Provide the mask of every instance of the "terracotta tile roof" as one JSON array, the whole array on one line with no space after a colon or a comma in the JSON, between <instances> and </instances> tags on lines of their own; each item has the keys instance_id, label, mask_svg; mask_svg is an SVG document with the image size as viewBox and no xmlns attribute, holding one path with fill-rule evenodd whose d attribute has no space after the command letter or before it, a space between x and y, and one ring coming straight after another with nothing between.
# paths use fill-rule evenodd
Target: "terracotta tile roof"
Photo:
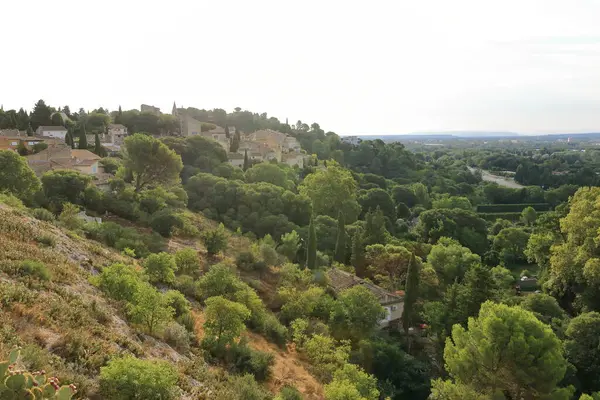
<instances>
[{"instance_id":1,"label":"terracotta tile roof","mask_svg":"<svg viewBox=\"0 0 600 400\"><path fill-rule=\"evenodd\" d=\"M382 305L403 302L403 297L396 294L393 294L378 286L372 283L362 279L353 274L341 270L336 268L332 268L327 272L330 281L330 285L336 293L358 285L364 286L372 292Z\"/></svg>"},{"instance_id":2,"label":"terracotta tile roof","mask_svg":"<svg viewBox=\"0 0 600 400\"><path fill-rule=\"evenodd\" d=\"M72 149L71 152L71 156L78 159L83 160L98 160L102 158L88 150L82 149Z\"/></svg>"}]
</instances>

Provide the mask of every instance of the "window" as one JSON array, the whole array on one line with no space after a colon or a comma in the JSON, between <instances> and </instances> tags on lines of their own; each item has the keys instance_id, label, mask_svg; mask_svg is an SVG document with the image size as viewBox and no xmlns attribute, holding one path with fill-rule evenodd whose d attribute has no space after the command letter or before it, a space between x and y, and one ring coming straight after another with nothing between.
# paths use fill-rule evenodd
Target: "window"
<instances>
[{"instance_id":1,"label":"window","mask_svg":"<svg viewBox=\"0 0 600 400\"><path fill-rule=\"evenodd\" d=\"M392 312L397 310L397 306L393 305L392 304L391 309Z\"/></svg>"},{"instance_id":2,"label":"window","mask_svg":"<svg viewBox=\"0 0 600 400\"><path fill-rule=\"evenodd\" d=\"M28 145L32 146L36 144L35 142L28 142Z\"/></svg>"},{"instance_id":3,"label":"window","mask_svg":"<svg viewBox=\"0 0 600 400\"><path fill-rule=\"evenodd\" d=\"M12 147L13 146L17 146L18 144L18 142L11 142Z\"/></svg>"}]
</instances>

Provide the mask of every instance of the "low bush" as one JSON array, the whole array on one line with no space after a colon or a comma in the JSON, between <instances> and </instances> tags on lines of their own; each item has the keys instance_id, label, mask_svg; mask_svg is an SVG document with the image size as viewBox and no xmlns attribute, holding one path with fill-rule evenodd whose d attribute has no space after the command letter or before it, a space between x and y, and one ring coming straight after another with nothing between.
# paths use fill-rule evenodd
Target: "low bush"
<instances>
[{"instance_id":1,"label":"low bush","mask_svg":"<svg viewBox=\"0 0 600 400\"><path fill-rule=\"evenodd\" d=\"M194 249L190 248L183 248L185 249L178 250L175 254L175 260L177 267L179 273L191 275L196 274L199 272L200 265L198 255Z\"/></svg>"},{"instance_id":2,"label":"low bush","mask_svg":"<svg viewBox=\"0 0 600 400\"><path fill-rule=\"evenodd\" d=\"M288 331L286 327L282 324L279 321L274 315L269 313L265 316L263 324L263 332L266 337L271 341L281 347L284 347L286 343L286 339L288 335Z\"/></svg>"},{"instance_id":3,"label":"low bush","mask_svg":"<svg viewBox=\"0 0 600 400\"><path fill-rule=\"evenodd\" d=\"M42 245L50 247L54 247L56 244L56 240L54 236L50 234L43 234L37 237L36 236L35 241Z\"/></svg>"},{"instance_id":4,"label":"low bush","mask_svg":"<svg viewBox=\"0 0 600 400\"><path fill-rule=\"evenodd\" d=\"M257 381L265 381L271 376L271 369L274 362L274 358L273 354L252 349L247 345L245 340L241 339L240 343L234 344L228 349L226 356L230 368L233 373L244 374L248 373L253 375Z\"/></svg>"},{"instance_id":5,"label":"low bush","mask_svg":"<svg viewBox=\"0 0 600 400\"><path fill-rule=\"evenodd\" d=\"M189 353L190 347L190 335L188 330L183 326L176 322L170 322L164 329L163 337L166 342L180 352L185 354Z\"/></svg>"},{"instance_id":6,"label":"low bush","mask_svg":"<svg viewBox=\"0 0 600 400\"><path fill-rule=\"evenodd\" d=\"M181 229L184 225L181 217L172 211L168 209L164 209L153 214L150 221L150 225L153 230L159 234L164 237L171 237L173 232L175 228Z\"/></svg>"},{"instance_id":7,"label":"low bush","mask_svg":"<svg viewBox=\"0 0 600 400\"><path fill-rule=\"evenodd\" d=\"M50 280L51 276L50 272L46 266L46 265L40 262L29 260L24 260L19 266L18 271L19 275L24 276L32 277L42 281L46 281Z\"/></svg>"},{"instance_id":8,"label":"low bush","mask_svg":"<svg viewBox=\"0 0 600 400\"><path fill-rule=\"evenodd\" d=\"M157 400L168 400L176 398L175 390L178 377L177 372L170 363L163 361L142 360L129 356L122 358L114 359L105 366L101 368L100 375L100 392L104 398L114 400L127 400L134 399Z\"/></svg>"},{"instance_id":9,"label":"low bush","mask_svg":"<svg viewBox=\"0 0 600 400\"><path fill-rule=\"evenodd\" d=\"M166 300L168 305L174 309L174 313L175 317L181 316L190 312L190 304L189 302L182 293L176 290L170 290L165 293Z\"/></svg>"},{"instance_id":10,"label":"low bush","mask_svg":"<svg viewBox=\"0 0 600 400\"><path fill-rule=\"evenodd\" d=\"M274 400L303 400L302 394L294 387L285 385L277 395Z\"/></svg>"},{"instance_id":11,"label":"low bush","mask_svg":"<svg viewBox=\"0 0 600 400\"><path fill-rule=\"evenodd\" d=\"M51 222L55 220L55 216L49 211L43 208L37 208L32 210L32 213L33 217L39 220L44 221Z\"/></svg>"},{"instance_id":12,"label":"low bush","mask_svg":"<svg viewBox=\"0 0 600 400\"><path fill-rule=\"evenodd\" d=\"M214 255L226 249L227 245L227 235L223 224L220 224L218 228L216 229L203 232L201 236L205 246L209 255Z\"/></svg>"}]
</instances>

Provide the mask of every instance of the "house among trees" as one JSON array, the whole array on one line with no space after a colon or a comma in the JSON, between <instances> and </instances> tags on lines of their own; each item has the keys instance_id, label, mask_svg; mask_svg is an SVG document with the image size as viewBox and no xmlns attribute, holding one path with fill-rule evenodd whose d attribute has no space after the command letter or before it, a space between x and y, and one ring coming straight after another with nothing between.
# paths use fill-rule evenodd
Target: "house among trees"
<instances>
[{"instance_id":1,"label":"house among trees","mask_svg":"<svg viewBox=\"0 0 600 400\"><path fill-rule=\"evenodd\" d=\"M63 126L39 126L36 131L36 135L40 137L49 137L56 138L64 140L67 134L67 129Z\"/></svg>"},{"instance_id":2,"label":"house among trees","mask_svg":"<svg viewBox=\"0 0 600 400\"><path fill-rule=\"evenodd\" d=\"M69 169L78 171L82 173L95 176L104 172L102 167L98 165L101 157L87 150L81 149L73 149L68 146L61 145L52 146L34 155L27 156L27 160L31 168L39 175L51 170L60 169Z\"/></svg>"},{"instance_id":3,"label":"house among trees","mask_svg":"<svg viewBox=\"0 0 600 400\"><path fill-rule=\"evenodd\" d=\"M157 116L160 116L161 114L160 108L153 106L145 104L142 104L140 107L140 112L143 113L148 113L153 114Z\"/></svg>"},{"instance_id":4,"label":"house among trees","mask_svg":"<svg viewBox=\"0 0 600 400\"><path fill-rule=\"evenodd\" d=\"M386 327L399 326L400 320L402 316L404 307L404 298L397 294L393 294L367 280L362 279L351 273L336 268L332 268L328 271L329 283L329 287L337 294L344 290L351 288L358 285L365 287L375 296L386 311L386 315L384 319L379 322L380 327Z\"/></svg>"}]
</instances>

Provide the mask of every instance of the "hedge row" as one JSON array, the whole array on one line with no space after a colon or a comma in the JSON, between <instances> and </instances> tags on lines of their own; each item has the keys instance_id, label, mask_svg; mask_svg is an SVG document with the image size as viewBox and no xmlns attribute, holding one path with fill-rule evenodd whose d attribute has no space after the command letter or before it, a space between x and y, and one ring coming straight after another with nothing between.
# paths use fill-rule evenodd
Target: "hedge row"
<instances>
[{"instance_id":1,"label":"hedge row","mask_svg":"<svg viewBox=\"0 0 600 400\"><path fill-rule=\"evenodd\" d=\"M479 217L487 221L492 221L493 223L497 219L505 219L514 222L519 221L521 217L521 212L507 212L503 213L478 213ZM544 211L538 212L538 216L544 213Z\"/></svg>"},{"instance_id":2,"label":"hedge row","mask_svg":"<svg viewBox=\"0 0 600 400\"><path fill-rule=\"evenodd\" d=\"M537 212L543 211L547 211L551 210L551 205L547 203L523 203L519 204L486 204L477 206L477 212L484 213L505 213L522 212L524 208L530 207L534 208Z\"/></svg>"}]
</instances>

